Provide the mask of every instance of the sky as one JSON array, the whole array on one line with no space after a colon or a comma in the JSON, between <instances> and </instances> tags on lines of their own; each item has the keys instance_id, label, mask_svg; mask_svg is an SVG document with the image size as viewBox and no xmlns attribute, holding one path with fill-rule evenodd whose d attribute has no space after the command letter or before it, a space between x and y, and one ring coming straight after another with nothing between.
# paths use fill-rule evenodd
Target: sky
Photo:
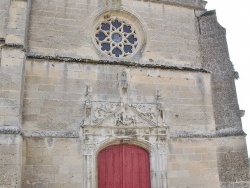
<instances>
[{"instance_id":1,"label":"sky","mask_svg":"<svg viewBox=\"0 0 250 188\"><path fill-rule=\"evenodd\" d=\"M249 136L247 136L248 151L248 155L250 158L250 57L250 17L249 12L250 4L250 0L207 0L208 2L207 7L206 5L207 10L216 10L218 20L221 25L226 29L228 46L229 50L230 58L234 65L235 69L239 74L240 78L236 81L237 93L239 104L241 110L245 110L245 115L242 119L243 129Z\"/></svg>"}]
</instances>

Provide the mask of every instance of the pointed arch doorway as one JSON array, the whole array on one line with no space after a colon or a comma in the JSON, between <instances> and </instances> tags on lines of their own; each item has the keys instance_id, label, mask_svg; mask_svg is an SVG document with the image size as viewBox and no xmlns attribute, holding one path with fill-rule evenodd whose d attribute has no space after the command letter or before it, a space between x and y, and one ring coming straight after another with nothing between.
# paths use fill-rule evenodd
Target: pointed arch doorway
<instances>
[{"instance_id":1,"label":"pointed arch doorway","mask_svg":"<svg viewBox=\"0 0 250 188\"><path fill-rule=\"evenodd\" d=\"M103 149L99 152L98 157L98 188L150 188L150 161L148 152L142 148L134 145L114 145Z\"/></svg>"}]
</instances>

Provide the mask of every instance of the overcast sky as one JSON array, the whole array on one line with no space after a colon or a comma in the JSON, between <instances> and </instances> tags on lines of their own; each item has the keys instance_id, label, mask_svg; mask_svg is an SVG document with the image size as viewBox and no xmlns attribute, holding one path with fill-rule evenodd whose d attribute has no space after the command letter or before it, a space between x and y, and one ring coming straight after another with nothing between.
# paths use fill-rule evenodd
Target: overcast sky
<instances>
[{"instance_id":1,"label":"overcast sky","mask_svg":"<svg viewBox=\"0 0 250 188\"><path fill-rule=\"evenodd\" d=\"M226 29L227 33L227 40L230 54L230 58L234 65L236 71L239 72L240 79L236 80L237 92L240 109L247 111L242 119L243 127L244 130L249 136L247 136L248 150L249 157L250 157L250 58L249 60L250 52L250 15L249 17L250 0L207 0L208 2L206 9L211 10L216 9L218 21Z\"/></svg>"}]
</instances>

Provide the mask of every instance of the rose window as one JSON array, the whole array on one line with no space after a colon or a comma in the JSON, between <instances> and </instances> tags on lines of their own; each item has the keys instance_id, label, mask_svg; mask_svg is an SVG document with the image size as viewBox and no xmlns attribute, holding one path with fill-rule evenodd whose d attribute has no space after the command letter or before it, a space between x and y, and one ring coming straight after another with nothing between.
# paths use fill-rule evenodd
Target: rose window
<instances>
[{"instance_id":1,"label":"rose window","mask_svg":"<svg viewBox=\"0 0 250 188\"><path fill-rule=\"evenodd\" d=\"M102 22L96 27L95 40L97 45L101 51L108 55L112 57L120 58L121 57L126 57L132 55L136 50L138 46L138 38L136 30L129 24L125 21L120 19L115 18L111 18Z\"/></svg>"}]
</instances>

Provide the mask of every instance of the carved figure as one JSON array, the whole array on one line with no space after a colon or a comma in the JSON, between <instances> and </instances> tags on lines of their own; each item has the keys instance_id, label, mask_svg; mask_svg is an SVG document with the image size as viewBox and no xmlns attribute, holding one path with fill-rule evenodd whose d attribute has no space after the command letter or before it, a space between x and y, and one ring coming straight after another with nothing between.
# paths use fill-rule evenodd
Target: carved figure
<instances>
[{"instance_id":1,"label":"carved figure","mask_svg":"<svg viewBox=\"0 0 250 188\"><path fill-rule=\"evenodd\" d=\"M131 124L135 125L136 123L136 115L132 115L123 111L121 113L115 114L115 122L117 123L114 123L118 126L122 124L123 125L127 126Z\"/></svg>"}]
</instances>

